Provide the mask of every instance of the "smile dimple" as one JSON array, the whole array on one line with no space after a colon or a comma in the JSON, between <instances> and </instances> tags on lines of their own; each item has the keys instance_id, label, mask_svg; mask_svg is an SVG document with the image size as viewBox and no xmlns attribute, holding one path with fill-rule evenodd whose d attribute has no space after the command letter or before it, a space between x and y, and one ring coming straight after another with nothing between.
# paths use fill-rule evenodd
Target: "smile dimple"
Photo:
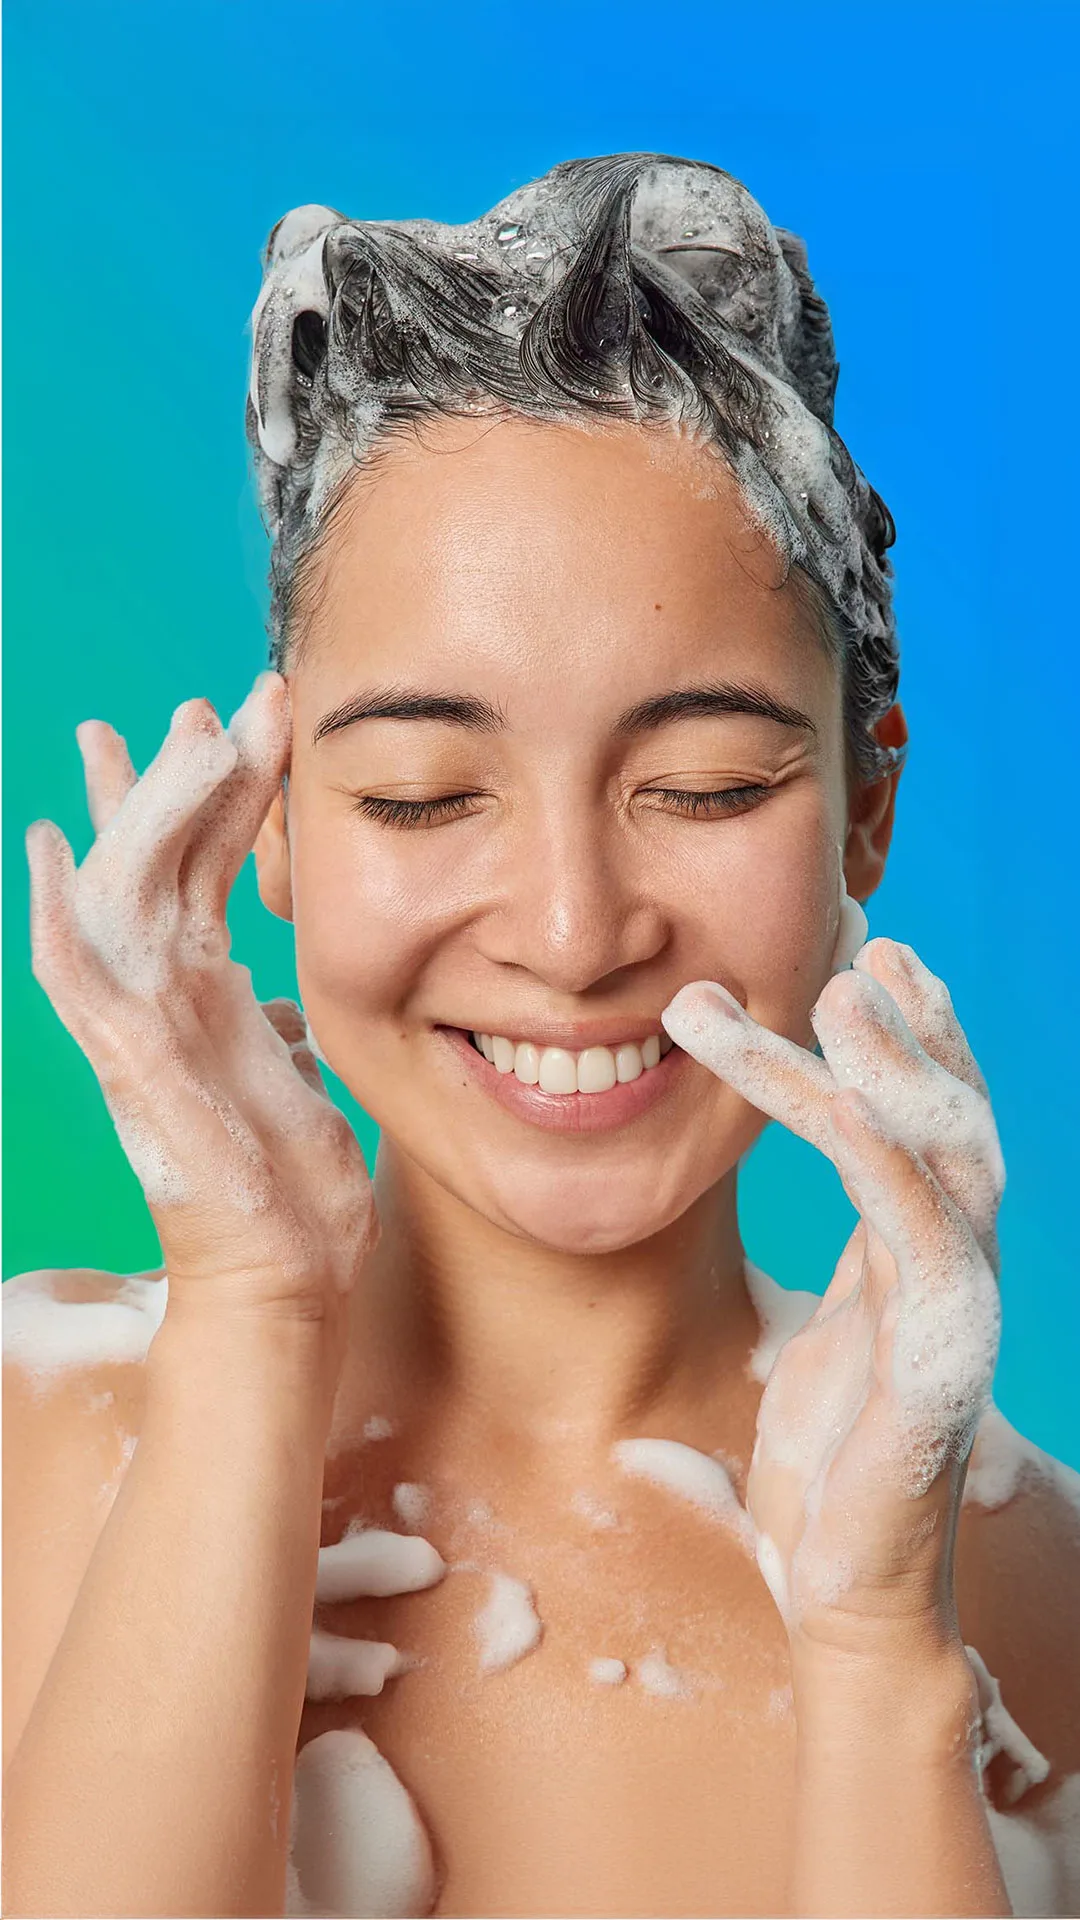
<instances>
[{"instance_id":1,"label":"smile dimple","mask_svg":"<svg viewBox=\"0 0 1080 1920\"><path fill-rule=\"evenodd\" d=\"M651 1035L640 1045L629 1041L614 1049L596 1045L575 1053L559 1047L539 1047L533 1043L470 1031L469 1041L501 1074L513 1073L521 1083L554 1094L606 1092L617 1084L631 1082L658 1065L661 1059L674 1045L668 1035Z\"/></svg>"}]
</instances>

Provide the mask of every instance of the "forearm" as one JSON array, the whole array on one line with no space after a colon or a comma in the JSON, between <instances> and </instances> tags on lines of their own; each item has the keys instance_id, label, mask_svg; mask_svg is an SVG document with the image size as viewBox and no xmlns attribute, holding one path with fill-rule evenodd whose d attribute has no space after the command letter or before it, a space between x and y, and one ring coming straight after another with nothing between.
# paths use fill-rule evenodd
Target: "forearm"
<instances>
[{"instance_id":1,"label":"forearm","mask_svg":"<svg viewBox=\"0 0 1080 1920\"><path fill-rule=\"evenodd\" d=\"M167 1318L148 1359L146 1412L138 1447L83 1580L72 1614L8 1774L6 1786L6 1912L13 1915L264 1915L282 1909L295 1740L302 1706L319 1539L323 1461L333 1388L318 1326L227 1320L193 1325Z\"/></svg>"},{"instance_id":2,"label":"forearm","mask_svg":"<svg viewBox=\"0 0 1080 1920\"><path fill-rule=\"evenodd\" d=\"M792 1914L805 1916L1009 1916L1011 1911L979 1789L969 1735L978 1710L974 1678L960 1648L908 1657L794 1660L793 1666L798 1743Z\"/></svg>"}]
</instances>

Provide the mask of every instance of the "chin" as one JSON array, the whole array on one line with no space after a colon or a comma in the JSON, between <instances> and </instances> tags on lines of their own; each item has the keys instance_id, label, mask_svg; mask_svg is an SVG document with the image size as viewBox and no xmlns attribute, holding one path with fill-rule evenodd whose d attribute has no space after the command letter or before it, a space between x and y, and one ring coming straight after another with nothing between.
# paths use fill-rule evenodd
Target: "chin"
<instances>
[{"instance_id":1,"label":"chin","mask_svg":"<svg viewBox=\"0 0 1080 1920\"><path fill-rule=\"evenodd\" d=\"M723 1177L726 1167L711 1169L706 1177L693 1178L688 1168L674 1179L642 1178L641 1168L628 1166L624 1177L609 1172L599 1179L595 1170L583 1168L579 1174L542 1175L524 1168L517 1179L509 1167L492 1176L480 1189L472 1181L456 1187L459 1198L498 1227L552 1251L593 1256L616 1253L649 1240L682 1216L707 1189Z\"/></svg>"}]
</instances>

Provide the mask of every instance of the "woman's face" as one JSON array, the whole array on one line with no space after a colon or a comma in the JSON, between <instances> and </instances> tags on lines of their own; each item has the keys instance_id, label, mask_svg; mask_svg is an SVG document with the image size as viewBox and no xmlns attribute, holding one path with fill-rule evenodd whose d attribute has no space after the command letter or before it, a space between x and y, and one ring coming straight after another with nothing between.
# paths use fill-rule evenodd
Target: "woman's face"
<instances>
[{"instance_id":1,"label":"woman's face","mask_svg":"<svg viewBox=\"0 0 1080 1920\"><path fill-rule=\"evenodd\" d=\"M764 1026L812 1046L808 1012L830 972L847 810L840 685L796 584L746 518L735 485L715 455L674 432L454 420L425 426L422 440L395 443L376 472L361 475L326 540L301 659L290 677L295 728L285 836L277 802L256 851L265 902L294 921L300 993L319 1047L378 1126L441 1186L500 1227L551 1247L602 1253L637 1243L669 1224L734 1166L764 1125L762 1115L681 1053L663 1098L624 1123L584 1132L550 1131L502 1107L445 1027L527 1040L552 1024L608 1022L611 1040L660 1031L659 1013L683 984L702 977L723 982ZM482 727L436 718L346 718L351 703L390 692L468 700L493 714ZM635 726L632 711L673 692L725 686L792 710L792 724L755 713L674 709ZM364 800L416 801L468 795L457 811L397 826ZM681 806L677 795L765 786L730 809Z\"/></svg>"}]
</instances>

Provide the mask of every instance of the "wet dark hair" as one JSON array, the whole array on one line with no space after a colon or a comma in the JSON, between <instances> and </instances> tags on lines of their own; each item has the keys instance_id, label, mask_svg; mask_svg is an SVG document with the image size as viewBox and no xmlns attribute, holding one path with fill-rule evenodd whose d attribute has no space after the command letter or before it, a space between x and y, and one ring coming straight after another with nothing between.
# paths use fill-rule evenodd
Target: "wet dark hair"
<instances>
[{"instance_id":1,"label":"wet dark hair","mask_svg":"<svg viewBox=\"0 0 1080 1920\"><path fill-rule=\"evenodd\" d=\"M801 239L772 225L743 186L718 168L652 153L566 161L465 227L427 221L357 222L323 205L295 209L273 227L263 254L264 285L252 319L252 371L246 418L262 513L272 539L269 631L271 664L282 669L295 658L299 628L308 614L322 543L348 501L357 468L378 468L380 453L431 416L520 417L563 424L592 417L656 427L676 421L713 446L739 480L748 503L799 580L823 641L842 677L849 772L861 780L882 777L903 755L876 742L871 729L897 698L899 667L887 553L896 536L890 511L861 473L831 424L838 370L828 309L811 280Z\"/></svg>"}]
</instances>

